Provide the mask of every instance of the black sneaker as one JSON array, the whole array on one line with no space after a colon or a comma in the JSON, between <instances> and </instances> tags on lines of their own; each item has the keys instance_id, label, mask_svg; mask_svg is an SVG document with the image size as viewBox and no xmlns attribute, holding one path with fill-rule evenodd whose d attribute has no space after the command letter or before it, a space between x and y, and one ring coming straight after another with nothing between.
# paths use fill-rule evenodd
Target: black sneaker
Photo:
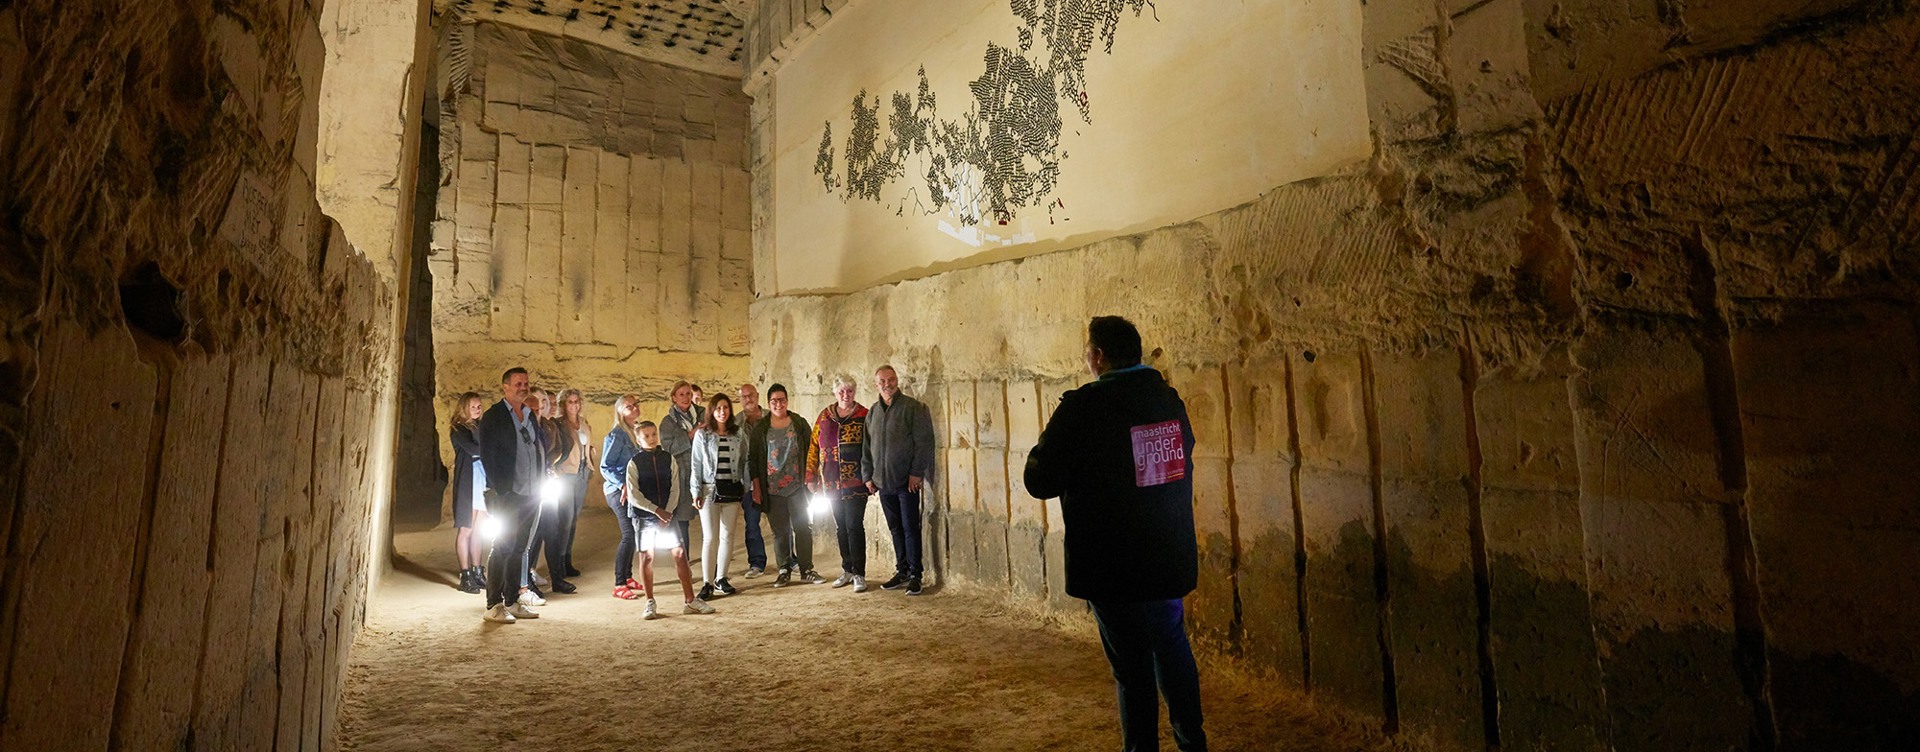
<instances>
[{"instance_id":1,"label":"black sneaker","mask_svg":"<svg viewBox=\"0 0 1920 752\"><path fill-rule=\"evenodd\" d=\"M567 577L580 577L582 573L570 564L565 567Z\"/></svg>"},{"instance_id":2,"label":"black sneaker","mask_svg":"<svg viewBox=\"0 0 1920 752\"><path fill-rule=\"evenodd\" d=\"M554 593L563 594L573 594L577 592L577 587L571 583L563 579L557 579L551 582L550 588Z\"/></svg>"},{"instance_id":3,"label":"black sneaker","mask_svg":"<svg viewBox=\"0 0 1920 752\"><path fill-rule=\"evenodd\" d=\"M460 582L457 588L465 593L474 594L482 592L483 589L479 584L476 577L471 569L460 571Z\"/></svg>"},{"instance_id":4,"label":"black sneaker","mask_svg":"<svg viewBox=\"0 0 1920 752\"><path fill-rule=\"evenodd\" d=\"M790 584L792 574L788 569L783 569L779 571L773 586L777 588L784 587Z\"/></svg>"},{"instance_id":5,"label":"black sneaker","mask_svg":"<svg viewBox=\"0 0 1920 752\"><path fill-rule=\"evenodd\" d=\"M710 600L714 593L714 587L710 584L704 584L698 592L696 599L702 601Z\"/></svg>"},{"instance_id":6,"label":"black sneaker","mask_svg":"<svg viewBox=\"0 0 1920 752\"><path fill-rule=\"evenodd\" d=\"M896 590L905 586L910 582L910 578L904 574L898 573L881 585L884 590Z\"/></svg>"},{"instance_id":7,"label":"black sneaker","mask_svg":"<svg viewBox=\"0 0 1920 752\"><path fill-rule=\"evenodd\" d=\"M739 593L738 589L731 585L728 578L721 578L714 583L714 590L723 595L731 595Z\"/></svg>"},{"instance_id":8,"label":"black sneaker","mask_svg":"<svg viewBox=\"0 0 1920 752\"><path fill-rule=\"evenodd\" d=\"M919 578L913 578L906 583L906 594L910 596L917 596L923 594L922 583Z\"/></svg>"}]
</instances>

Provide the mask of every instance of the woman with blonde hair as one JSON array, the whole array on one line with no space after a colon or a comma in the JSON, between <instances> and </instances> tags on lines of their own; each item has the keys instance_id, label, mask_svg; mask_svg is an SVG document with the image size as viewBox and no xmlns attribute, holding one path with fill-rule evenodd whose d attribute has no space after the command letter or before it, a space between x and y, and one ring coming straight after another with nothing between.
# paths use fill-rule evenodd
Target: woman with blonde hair
<instances>
[{"instance_id":1,"label":"woman with blonde hair","mask_svg":"<svg viewBox=\"0 0 1920 752\"><path fill-rule=\"evenodd\" d=\"M564 594L576 592L577 588L564 578L579 575L571 563L571 547L590 471L596 466L591 439L591 426L583 414L584 398L581 390L568 388L559 392L554 401L554 417L546 424L549 471L560 484L559 498L552 515L542 520L541 529L551 591Z\"/></svg>"},{"instance_id":2,"label":"woman with blonde hair","mask_svg":"<svg viewBox=\"0 0 1920 752\"><path fill-rule=\"evenodd\" d=\"M454 458L452 473L453 512L456 535L456 555L460 573L459 589L468 593L485 592L484 564L485 558L484 549L473 540L477 523L484 520L486 513L482 496L486 487L485 476L479 461L480 446L478 421L484 410L484 400L477 392L465 392L455 400L451 414L449 432Z\"/></svg>"},{"instance_id":3,"label":"woman with blonde hair","mask_svg":"<svg viewBox=\"0 0 1920 752\"><path fill-rule=\"evenodd\" d=\"M614 424L602 443L600 467L605 501L620 523L622 538L616 548L613 597L630 600L638 598L639 583L633 578L633 562L637 544L636 531L628 522L629 517L626 490L629 463L640 449L639 430L639 396L625 393L615 401L613 412Z\"/></svg>"}]
</instances>

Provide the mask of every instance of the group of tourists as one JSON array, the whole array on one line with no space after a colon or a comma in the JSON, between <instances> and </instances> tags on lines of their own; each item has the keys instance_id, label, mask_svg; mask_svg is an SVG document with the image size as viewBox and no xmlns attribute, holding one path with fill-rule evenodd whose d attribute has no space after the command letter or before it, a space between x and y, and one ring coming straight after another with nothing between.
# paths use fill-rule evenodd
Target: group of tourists
<instances>
[{"instance_id":1,"label":"group of tourists","mask_svg":"<svg viewBox=\"0 0 1920 752\"><path fill-rule=\"evenodd\" d=\"M554 497L554 503L535 507L513 583L520 600L533 605L544 605L543 583L554 592L572 594L578 589L564 578L580 575L572 565L571 554L588 475L595 467L591 454L592 428L583 413L583 395L579 390L567 389L555 394L525 385L525 371L516 368L524 414L514 428L527 431L536 449L539 467L518 478L520 468L507 468L493 474L502 480L552 479L545 492ZM459 589L476 594L488 589L487 553L484 547L510 519L489 516L485 494L491 476L481 458L483 451L481 421L489 411L481 395L469 391L456 399L449 430L455 461L453 465L455 549L459 572ZM531 569L543 550L551 580L542 580Z\"/></svg>"},{"instance_id":2,"label":"group of tourists","mask_svg":"<svg viewBox=\"0 0 1920 752\"><path fill-rule=\"evenodd\" d=\"M507 623L540 616L529 607L545 602L531 564L543 549L553 592L575 593L570 552L588 475L597 467L608 505L623 524L614 564L614 597L646 600L644 617L656 618L654 552L671 550L686 614L712 614L708 600L738 592L729 577L734 535L744 527L749 579L775 570L775 587L827 581L814 569L810 515L814 503L831 506L842 564L833 586L867 591L864 518L869 497L878 495L894 542L895 570L881 588L922 593L921 491L934 463L934 433L928 408L900 391L897 372L884 365L874 375L879 397L870 407L857 402L855 379L841 375L831 383L835 399L811 423L790 412L786 386L769 385L764 409L754 384L704 400L698 387L683 381L670 389L671 406L658 422L640 419L637 395L621 395L614 404L614 424L595 450L577 389L552 397L529 386L526 369L512 368L502 376L502 399L488 406L477 393L461 395L453 416L456 545L463 590L487 592L486 621ZM1197 668L1184 627L1183 597L1196 588L1198 572L1190 461L1195 439L1182 399L1161 373L1142 362L1140 332L1124 318L1101 316L1088 323L1085 362L1095 381L1064 394L1028 456L1022 479L1033 498L1059 498L1064 530L1065 592L1088 602L1114 675L1125 749L1157 750L1159 701L1162 697L1180 750L1205 750ZM701 519L700 584L696 592L686 547L692 519ZM768 560L759 520L769 520L774 556ZM494 530L476 541L476 524ZM482 570L482 541L492 542Z\"/></svg>"},{"instance_id":3,"label":"group of tourists","mask_svg":"<svg viewBox=\"0 0 1920 752\"><path fill-rule=\"evenodd\" d=\"M643 619L658 618L653 566L656 553L670 550L680 585L684 614L714 614L709 601L739 592L729 575L737 532L747 550L746 580L769 574L764 517L771 537L773 586L830 583L814 568L811 514L817 505L831 508L842 566L831 586L867 593L865 516L868 500L878 495L896 553L895 572L880 588L923 594L921 489L934 464L934 433L929 409L900 390L896 369L882 365L873 378L880 397L870 407L857 402L858 383L848 375L833 378L834 399L811 423L791 411L788 389L777 383L767 387L765 407L754 384L706 400L699 387L683 380L669 390L670 406L658 422L642 419L638 395L622 394L614 402L612 427L598 443L581 411L582 393L570 388L553 395L531 386L525 368L511 368L502 375L502 398L490 405L472 391L457 398L452 420L455 545L462 591L487 594L485 620L502 624L540 617L531 607L546 604L543 583L552 593L576 593L572 549L590 473L598 472L607 504L620 522L621 539L615 551L613 597L644 602ZM691 521L701 521L700 582L696 589L688 549ZM544 552L546 579L533 570Z\"/></svg>"}]
</instances>

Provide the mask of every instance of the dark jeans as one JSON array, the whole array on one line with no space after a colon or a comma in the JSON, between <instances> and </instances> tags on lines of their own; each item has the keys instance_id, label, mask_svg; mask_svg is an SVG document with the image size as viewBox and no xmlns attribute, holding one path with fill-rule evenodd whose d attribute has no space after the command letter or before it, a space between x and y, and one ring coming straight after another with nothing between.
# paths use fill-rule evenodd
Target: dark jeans
<instances>
[{"instance_id":1,"label":"dark jeans","mask_svg":"<svg viewBox=\"0 0 1920 752\"><path fill-rule=\"evenodd\" d=\"M921 493L898 489L890 491L883 490L879 493L881 507L890 531L896 559L895 572L913 579L920 579L922 575L922 540L923 524L921 516Z\"/></svg>"},{"instance_id":2,"label":"dark jeans","mask_svg":"<svg viewBox=\"0 0 1920 752\"><path fill-rule=\"evenodd\" d=\"M640 513L638 509L629 506L622 501L618 492L609 497L608 506L616 516L621 534L621 538L616 548L614 568L616 587L623 585L633 577L633 563L637 548L636 526L637 522L635 515Z\"/></svg>"},{"instance_id":3,"label":"dark jeans","mask_svg":"<svg viewBox=\"0 0 1920 752\"><path fill-rule=\"evenodd\" d=\"M488 498L488 510L491 517L500 521L500 530L493 541L487 564L487 603L489 607L503 603L511 604L517 601L518 590L525 575L529 540L537 519L539 504L536 499L496 493Z\"/></svg>"},{"instance_id":4,"label":"dark jeans","mask_svg":"<svg viewBox=\"0 0 1920 752\"><path fill-rule=\"evenodd\" d=\"M558 532L562 537L560 543L560 560L564 567L556 572L551 571L551 558L549 564L550 572L556 579L566 576L567 571L574 568L572 564L572 553L580 515L583 510L585 494L590 479L588 465L583 461L578 473L570 478L562 476L562 481L565 485L560 502L560 528Z\"/></svg>"},{"instance_id":5,"label":"dark jeans","mask_svg":"<svg viewBox=\"0 0 1920 752\"><path fill-rule=\"evenodd\" d=\"M1203 727L1198 672L1184 627L1181 599L1158 601L1125 602L1107 601L1090 602L1116 682L1124 751L1133 752L1158 750L1158 694L1165 696L1174 737L1179 748L1186 752L1205 752L1206 739Z\"/></svg>"},{"instance_id":6,"label":"dark jeans","mask_svg":"<svg viewBox=\"0 0 1920 752\"><path fill-rule=\"evenodd\" d=\"M836 527L837 542L842 561L842 570L849 574L865 576L866 552L866 534L864 526L864 516L869 496L863 493L856 495L848 492L833 502L833 511Z\"/></svg>"},{"instance_id":7,"label":"dark jeans","mask_svg":"<svg viewBox=\"0 0 1920 752\"><path fill-rule=\"evenodd\" d=\"M807 507L808 499L805 489L798 489L797 493L787 495L769 494L767 513L773 532L775 556L783 561L783 566L790 565L802 573L814 569L812 556L813 536Z\"/></svg>"},{"instance_id":8,"label":"dark jeans","mask_svg":"<svg viewBox=\"0 0 1920 752\"><path fill-rule=\"evenodd\" d=\"M766 569L767 560L764 540L759 523L762 516L761 501L750 483L742 503L745 527L745 545L750 568Z\"/></svg>"},{"instance_id":9,"label":"dark jeans","mask_svg":"<svg viewBox=\"0 0 1920 752\"><path fill-rule=\"evenodd\" d=\"M581 479L575 476L559 476L558 480L562 485L559 501L553 507L546 507L542 501L537 504L545 508L540 511L537 528L533 535L526 564L529 572L544 550L550 582L565 579L568 562L566 551L566 537L570 522L576 516L572 502L573 489L579 485Z\"/></svg>"}]
</instances>

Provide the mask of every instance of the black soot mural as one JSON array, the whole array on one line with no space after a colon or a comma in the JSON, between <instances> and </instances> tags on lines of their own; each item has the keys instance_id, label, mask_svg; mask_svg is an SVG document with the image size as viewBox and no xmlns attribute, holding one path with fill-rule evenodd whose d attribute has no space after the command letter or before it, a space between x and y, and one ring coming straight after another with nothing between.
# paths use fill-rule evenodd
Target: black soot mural
<instances>
[{"instance_id":1,"label":"black soot mural","mask_svg":"<svg viewBox=\"0 0 1920 752\"><path fill-rule=\"evenodd\" d=\"M1081 122L1092 125L1091 102L1087 87L1086 62L1096 43L1111 55L1122 14L1140 15L1154 7L1152 0L1010 0L1011 11L1021 22L1016 50L989 42L984 53L984 72L968 84L973 105L959 119L942 119L923 65L916 93L892 92L883 141L881 120L882 98L863 90L853 98L843 157L837 159L832 121L823 128L814 168L825 189L847 200L865 200L893 207L898 215L949 213L963 226L1010 221L1022 207L1046 206L1050 215L1064 204L1053 196L1067 152L1060 146L1063 126L1061 100L1070 101ZM884 187L905 177L910 158L925 155L924 185L909 186L896 205L882 195Z\"/></svg>"}]
</instances>

